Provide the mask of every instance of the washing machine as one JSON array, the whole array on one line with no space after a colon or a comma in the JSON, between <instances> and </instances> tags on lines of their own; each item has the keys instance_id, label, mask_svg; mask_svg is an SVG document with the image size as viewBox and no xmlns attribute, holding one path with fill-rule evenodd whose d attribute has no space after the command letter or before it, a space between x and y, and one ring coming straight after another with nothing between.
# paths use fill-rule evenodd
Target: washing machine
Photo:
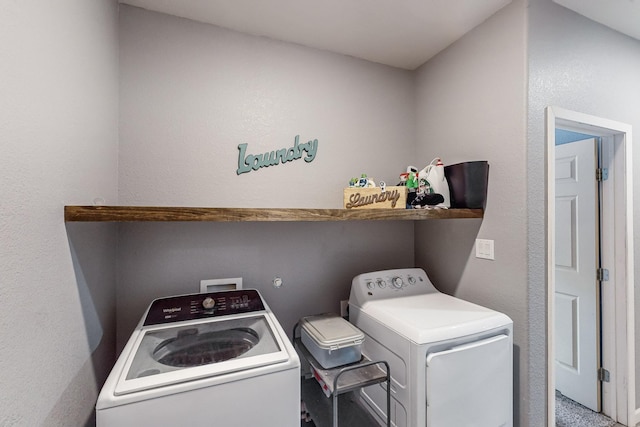
<instances>
[{"instance_id":1,"label":"washing machine","mask_svg":"<svg viewBox=\"0 0 640 427\"><path fill-rule=\"evenodd\" d=\"M100 393L96 405L96 419L98 427L161 425L187 426L298 427L300 420L300 361L287 336L257 290L247 289L176 296L156 300L152 302L124 348Z\"/></svg>"},{"instance_id":2,"label":"washing machine","mask_svg":"<svg viewBox=\"0 0 640 427\"><path fill-rule=\"evenodd\" d=\"M391 425L398 427L469 427L511 427L513 423L513 323L505 314L438 292L423 270L414 268L379 271L362 274L353 279L349 303L349 320L366 334L362 350L363 354L373 360L386 360L390 365L391 377ZM360 399L363 406L383 425L386 418L386 389L381 385L373 385L360 390Z\"/></svg>"}]
</instances>

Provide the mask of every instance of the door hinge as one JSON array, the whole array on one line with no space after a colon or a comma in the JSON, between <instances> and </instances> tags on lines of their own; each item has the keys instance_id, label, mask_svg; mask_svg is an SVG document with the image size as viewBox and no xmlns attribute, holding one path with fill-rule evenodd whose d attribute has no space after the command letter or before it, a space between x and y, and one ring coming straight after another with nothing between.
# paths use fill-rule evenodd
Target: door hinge
<instances>
[{"instance_id":1,"label":"door hinge","mask_svg":"<svg viewBox=\"0 0 640 427\"><path fill-rule=\"evenodd\" d=\"M605 382L610 382L610 375L609 371L601 367L599 368L598 369L598 381Z\"/></svg>"},{"instance_id":2,"label":"door hinge","mask_svg":"<svg viewBox=\"0 0 640 427\"><path fill-rule=\"evenodd\" d=\"M597 280L602 282L604 281L608 281L609 279L609 269L599 268L597 270Z\"/></svg>"},{"instance_id":3,"label":"door hinge","mask_svg":"<svg viewBox=\"0 0 640 427\"><path fill-rule=\"evenodd\" d=\"M600 168L596 169L596 179L598 182L605 181L608 179L608 169L606 168Z\"/></svg>"}]
</instances>

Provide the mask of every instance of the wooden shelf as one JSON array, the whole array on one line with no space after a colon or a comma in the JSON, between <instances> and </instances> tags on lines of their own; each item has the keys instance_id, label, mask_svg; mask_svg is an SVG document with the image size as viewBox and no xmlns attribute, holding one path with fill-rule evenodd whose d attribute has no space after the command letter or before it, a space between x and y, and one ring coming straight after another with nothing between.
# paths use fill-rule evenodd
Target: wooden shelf
<instances>
[{"instance_id":1,"label":"wooden shelf","mask_svg":"<svg viewBox=\"0 0 640 427\"><path fill-rule=\"evenodd\" d=\"M330 209L270 208L215 208L193 207L156 207L134 206L65 206L64 211L65 222L131 222L154 221L200 221L223 222L278 222L311 221L407 220L483 218L483 209L368 209L364 210Z\"/></svg>"}]
</instances>

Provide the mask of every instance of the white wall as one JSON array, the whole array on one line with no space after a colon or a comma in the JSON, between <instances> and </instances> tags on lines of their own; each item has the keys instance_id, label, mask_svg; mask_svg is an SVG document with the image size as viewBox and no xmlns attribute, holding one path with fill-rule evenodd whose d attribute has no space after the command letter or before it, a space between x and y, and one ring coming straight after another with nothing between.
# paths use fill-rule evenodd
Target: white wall
<instances>
[{"instance_id":1,"label":"white wall","mask_svg":"<svg viewBox=\"0 0 640 427\"><path fill-rule=\"evenodd\" d=\"M98 239L89 247L83 237L73 245L84 251L79 257L88 262L74 270L69 240L63 219L63 205L68 204L90 204L95 197L102 197L108 203L117 203L117 8L113 1L64 0L55 2L27 1L0 3L0 137L2 147L0 158L0 299L2 306L0 313L0 383L0 426L83 425L92 420L91 413L105 370L100 361L113 352L113 332L108 329L113 319L114 240L103 227L90 227L87 235Z\"/></svg>"},{"instance_id":2,"label":"white wall","mask_svg":"<svg viewBox=\"0 0 640 427\"><path fill-rule=\"evenodd\" d=\"M413 78L410 72L323 51L238 33L209 25L122 5L120 15L120 55L121 87L119 182L121 204L253 207L342 208L342 191L350 179L363 173L394 185L410 162L415 140ZM367 270L413 266L413 222L366 222L360 223L125 224L120 229L118 296L118 349L122 347L145 308L154 297L197 291L200 279L243 276L245 287L259 288L287 332L300 316L339 309L339 300L348 298L352 277ZM291 146L297 133L303 141L317 138L320 144L314 162L295 161L237 176L238 144L247 142L253 154ZM275 275L282 277L285 285L277 291L270 284Z\"/></svg>"},{"instance_id":3,"label":"white wall","mask_svg":"<svg viewBox=\"0 0 640 427\"><path fill-rule=\"evenodd\" d=\"M544 180L544 113L545 107L552 105L633 125L636 143L640 120L640 41L630 38L585 18L548 0L531 2L529 28L529 95L528 180L529 206L527 210L530 220L530 265L531 282L530 297L533 305L537 307L538 319L543 320L545 300L544 276L545 272L544 211L545 188L537 184ZM634 204L638 205L640 186L640 174L634 171ZM636 235L633 240L636 248L640 242L640 230L637 226L640 214L637 208L634 219ZM640 253L636 250L635 276L640 278ZM634 165L640 166L640 151L634 148ZM542 347L537 350L539 361L546 357ZM636 307L640 307L640 291L636 288ZM636 332L640 331L639 327L640 317L636 315ZM635 384L640 384L638 376ZM637 389L636 396L640 399Z\"/></svg>"},{"instance_id":4,"label":"white wall","mask_svg":"<svg viewBox=\"0 0 640 427\"><path fill-rule=\"evenodd\" d=\"M515 385L514 414L516 425L527 426L543 425L545 420L530 412L536 401L544 398L544 384L536 383L537 374L530 372L529 335L532 329L544 328L544 324L530 324L527 306L527 276L526 157L526 6L524 1L516 0L417 70L417 157L422 167L439 155L446 164L485 159L490 165L487 205L483 220L453 220L416 223L416 265L425 268L437 287L442 291L505 313L514 320L514 373ZM476 237L495 240L495 261L475 259L474 242Z\"/></svg>"}]
</instances>

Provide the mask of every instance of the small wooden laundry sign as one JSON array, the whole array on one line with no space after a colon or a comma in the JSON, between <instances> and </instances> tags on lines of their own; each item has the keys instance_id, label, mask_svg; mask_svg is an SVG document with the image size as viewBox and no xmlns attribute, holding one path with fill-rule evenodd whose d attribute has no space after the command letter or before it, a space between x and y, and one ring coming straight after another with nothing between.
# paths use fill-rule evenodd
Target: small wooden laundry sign
<instances>
[{"instance_id":1,"label":"small wooden laundry sign","mask_svg":"<svg viewBox=\"0 0 640 427\"><path fill-rule=\"evenodd\" d=\"M299 135L296 135L292 147L275 150L261 154L247 154L248 144L244 143L238 145L239 153L237 175L259 170L261 168L272 166L300 159L304 157L305 162L310 163L315 159L318 147L318 139L314 139L304 143L299 143Z\"/></svg>"},{"instance_id":2,"label":"small wooden laundry sign","mask_svg":"<svg viewBox=\"0 0 640 427\"><path fill-rule=\"evenodd\" d=\"M387 186L384 191L378 187L365 188L353 187L345 188L343 194L343 205L345 209L406 209L407 190L406 186Z\"/></svg>"}]
</instances>

